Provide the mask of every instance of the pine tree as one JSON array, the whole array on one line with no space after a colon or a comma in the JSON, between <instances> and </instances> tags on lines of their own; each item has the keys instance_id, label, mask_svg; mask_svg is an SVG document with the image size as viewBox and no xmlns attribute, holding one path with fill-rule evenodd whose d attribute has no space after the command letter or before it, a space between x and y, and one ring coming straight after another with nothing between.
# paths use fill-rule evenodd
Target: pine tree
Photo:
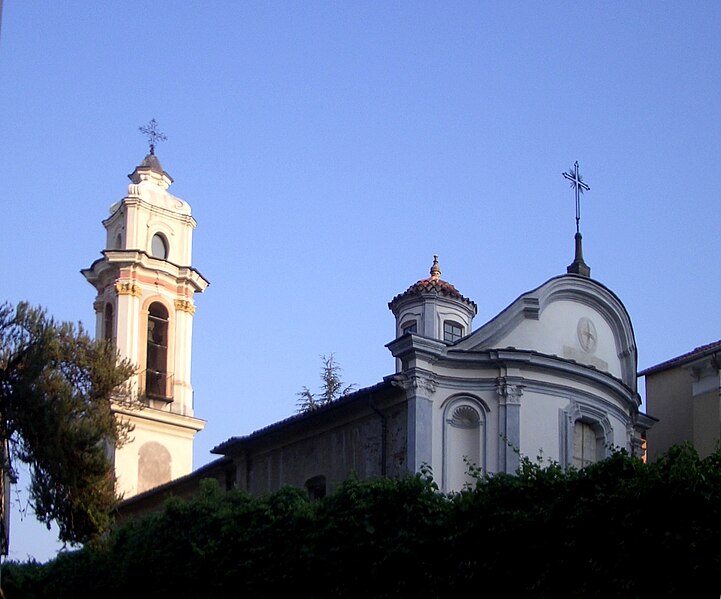
<instances>
[{"instance_id":1,"label":"pine tree","mask_svg":"<svg viewBox=\"0 0 721 599\"><path fill-rule=\"evenodd\" d=\"M21 303L14 308L8 303L0 305L0 437L6 449L2 462L2 475L11 483L17 482L17 474L13 465L18 460L28 465L30 474L29 500L37 519L49 526L53 521L58 525L60 541L72 544L83 543L107 531L112 523L111 513L116 503L113 468L105 449L107 443L121 444L128 438L129 426L116 419L111 408L115 405L132 405L134 401L126 384L135 369L129 362L120 359L114 347L108 342L92 340L80 324L58 323L48 316L44 310ZM10 505L3 505L5 520Z\"/></svg>"},{"instance_id":2,"label":"pine tree","mask_svg":"<svg viewBox=\"0 0 721 599\"><path fill-rule=\"evenodd\" d=\"M311 392L309 388L304 386L302 390L297 393L299 399L297 403L299 412L311 411L328 404L346 395L355 389L355 384L344 385L341 378L342 369L336 361L333 352L328 356L321 356L322 361L321 378L322 383L320 391L316 393Z\"/></svg>"}]
</instances>

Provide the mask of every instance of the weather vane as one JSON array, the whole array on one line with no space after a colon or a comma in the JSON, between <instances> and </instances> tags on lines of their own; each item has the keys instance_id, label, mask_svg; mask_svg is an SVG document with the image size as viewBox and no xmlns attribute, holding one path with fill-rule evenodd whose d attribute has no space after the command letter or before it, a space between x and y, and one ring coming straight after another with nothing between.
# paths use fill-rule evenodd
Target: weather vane
<instances>
[{"instance_id":1,"label":"weather vane","mask_svg":"<svg viewBox=\"0 0 721 599\"><path fill-rule=\"evenodd\" d=\"M140 132L147 136L150 149L150 154L153 155L155 151L155 145L159 142L166 141L167 139L166 135L161 132L158 128L157 122L153 117L148 125L139 127Z\"/></svg>"},{"instance_id":2,"label":"weather vane","mask_svg":"<svg viewBox=\"0 0 721 599\"><path fill-rule=\"evenodd\" d=\"M587 184L583 182L582 178L579 172L579 168L578 161L575 161L573 169L563 173L563 176L571 182L571 187L575 188L576 214L576 232L579 233L580 213L580 195L585 191L591 190Z\"/></svg>"}]
</instances>

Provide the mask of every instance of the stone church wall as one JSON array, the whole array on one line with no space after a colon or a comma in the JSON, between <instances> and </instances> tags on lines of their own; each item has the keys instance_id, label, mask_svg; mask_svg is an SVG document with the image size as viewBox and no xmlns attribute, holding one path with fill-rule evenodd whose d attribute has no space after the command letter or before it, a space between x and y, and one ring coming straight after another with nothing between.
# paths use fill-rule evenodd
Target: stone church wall
<instances>
[{"instance_id":1,"label":"stone church wall","mask_svg":"<svg viewBox=\"0 0 721 599\"><path fill-rule=\"evenodd\" d=\"M272 447L247 450L243 458L238 460L238 486L257 496L272 492L284 485L306 488L309 481L321 478L325 481L326 490L329 494L352 473L363 479L379 476L400 476L406 472L407 406L403 403L385 409L382 413L371 413L323 431L309 431L306 437L293 439L288 438Z\"/></svg>"}]
</instances>

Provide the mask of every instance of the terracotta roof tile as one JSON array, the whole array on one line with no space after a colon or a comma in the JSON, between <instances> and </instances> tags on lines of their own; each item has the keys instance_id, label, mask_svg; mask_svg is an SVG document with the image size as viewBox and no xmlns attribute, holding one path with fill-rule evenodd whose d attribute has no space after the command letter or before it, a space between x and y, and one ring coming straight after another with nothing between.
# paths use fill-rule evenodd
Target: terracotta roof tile
<instances>
[{"instance_id":1,"label":"terracotta roof tile","mask_svg":"<svg viewBox=\"0 0 721 599\"><path fill-rule=\"evenodd\" d=\"M431 294L433 293L460 300L476 308L476 304L470 299L462 295L452 284L432 276L418 281L412 285L404 292L395 296L389 303L389 308L398 301L410 295L423 294Z\"/></svg>"}]
</instances>

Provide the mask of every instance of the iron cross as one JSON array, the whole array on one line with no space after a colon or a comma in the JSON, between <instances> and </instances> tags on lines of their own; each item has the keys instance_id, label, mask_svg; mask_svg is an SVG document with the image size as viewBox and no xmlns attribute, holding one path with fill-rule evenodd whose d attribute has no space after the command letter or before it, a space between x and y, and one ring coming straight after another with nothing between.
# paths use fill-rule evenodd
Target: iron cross
<instances>
[{"instance_id":1,"label":"iron cross","mask_svg":"<svg viewBox=\"0 0 721 599\"><path fill-rule=\"evenodd\" d=\"M577 233L579 232L580 212L580 194L582 194L584 190L587 191L591 189L587 184L583 182L581 175L579 173L579 166L577 161L575 161L573 170L568 172L564 172L563 176L571 182L571 186L575 188L576 212L576 225Z\"/></svg>"},{"instance_id":2,"label":"iron cross","mask_svg":"<svg viewBox=\"0 0 721 599\"><path fill-rule=\"evenodd\" d=\"M147 136L148 141L150 148L150 154L154 154L155 147L156 143L167 140L167 138L158 128L157 121L153 117L148 125L139 127L140 132Z\"/></svg>"}]
</instances>

